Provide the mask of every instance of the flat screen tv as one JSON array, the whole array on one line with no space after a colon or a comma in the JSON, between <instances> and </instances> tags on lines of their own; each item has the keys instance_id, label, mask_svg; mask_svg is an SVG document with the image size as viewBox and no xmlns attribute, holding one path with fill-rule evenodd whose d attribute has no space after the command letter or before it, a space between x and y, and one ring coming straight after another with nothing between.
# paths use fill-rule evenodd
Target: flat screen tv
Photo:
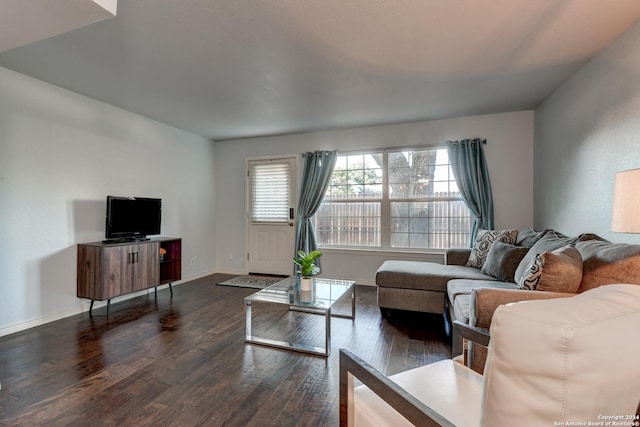
<instances>
[{"instance_id":1,"label":"flat screen tv","mask_svg":"<svg viewBox=\"0 0 640 427\"><path fill-rule=\"evenodd\" d=\"M106 219L105 238L113 240L139 240L146 239L146 236L160 234L161 230L161 199L153 198L108 196L106 207Z\"/></svg>"}]
</instances>

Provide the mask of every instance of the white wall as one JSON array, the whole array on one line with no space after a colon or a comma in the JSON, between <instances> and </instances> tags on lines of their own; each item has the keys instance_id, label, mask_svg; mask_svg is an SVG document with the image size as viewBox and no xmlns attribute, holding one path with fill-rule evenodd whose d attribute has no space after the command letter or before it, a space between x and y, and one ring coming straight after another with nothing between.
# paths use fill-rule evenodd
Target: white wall
<instances>
[{"instance_id":1,"label":"white wall","mask_svg":"<svg viewBox=\"0 0 640 427\"><path fill-rule=\"evenodd\" d=\"M596 56L568 80L535 111L535 223L538 228L551 227L571 236L586 232L594 232L612 241L621 242L640 243L640 236L610 232L612 194L615 172L640 167L640 61L640 22L636 24Z\"/></svg>"},{"instance_id":2,"label":"white wall","mask_svg":"<svg viewBox=\"0 0 640 427\"><path fill-rule=\"evenodd\" d=\"M163 198L162 235L183 237L183 277L213 271L215 266L214 193L214 147L211 141L76 94L0 67L0 336L9 333L85 310L89 303L76 297L76 244L104 239L105 198L108 194L155 197ZM195 258L195 266L190 264L190 258Z\"/></svg>"},{"instance_id":3,"label":"white wall","mask_svg":"<svg viewBox=\"0 0 640 427\"><path fill-rule=\"evenodd\" d=\"M215 143L217 204L216 209L217 233L216 264L218 271L241 273L245 271L245 198L237 196L245 192L245 158L252 157L298 154L308 151L328 149L349 150L398 146L411 146L421 144L435 145L442 144L447 140L480 137L488 140L485 150L493 188L496 228L533 226L533 111L509 113L361 128L219 142ZM351 252L347 251L327 250L322 259L324 276L356 279L360 283L372 283L375 271L382 261L389 258L389 254L366 251ZM442 256L420 256L420 259L441 260ZM232 260L227 259L228 253L232 253ZM408 255L399 255L406 260Z\"/></svg>"}]
</instances>

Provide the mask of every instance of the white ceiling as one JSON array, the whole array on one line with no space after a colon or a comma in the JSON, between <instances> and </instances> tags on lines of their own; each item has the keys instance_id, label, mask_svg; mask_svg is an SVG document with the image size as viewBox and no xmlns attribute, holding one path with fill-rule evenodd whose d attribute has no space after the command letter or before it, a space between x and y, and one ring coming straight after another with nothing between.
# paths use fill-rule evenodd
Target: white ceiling
<instances>
[{"instance_id":1,"label":"white ceiling","mask_svg":"<svg viewBox=\"0 0 640 427\"><path fill-rule=\"evenodd\" d=\"M216 140L531 109L535 107L592 56L640 18L640 1L630 0L284 0L120 0L116 17L73 31L0 53L0 65L119 107Z\"/></svg>"},{"instance_id":2,"label":"white ceiling","mask_svg":"<svg viewBox=\"0 0 640 427\"><path fill-rule=\"evenodd\" d=\"M0 52L21 46L91 24L115 16L117 8L117 0L58 0L54 2L47 0L0 0Z\"/></svg>"}]
</instances>

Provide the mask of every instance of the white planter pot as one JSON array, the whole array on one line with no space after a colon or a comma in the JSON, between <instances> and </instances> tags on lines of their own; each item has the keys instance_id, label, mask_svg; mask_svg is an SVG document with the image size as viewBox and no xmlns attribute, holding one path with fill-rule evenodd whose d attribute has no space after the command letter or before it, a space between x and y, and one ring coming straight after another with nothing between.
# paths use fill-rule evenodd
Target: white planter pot
<instances>
[{"instance_id":1,"label":"white planter pot","mask_svg":"<svg viewBox=\"0 0 640 427\"><path fill-rule=\"evenodd\" d=\"M313 300L313 292L311 291L301 290L300 293L300 301L304 303L311 303Z\"/></svg>"},{"instance_id":2,"label":"white planter pot","mask_svg":"<svg viewBox=\"0 0 640 427\"><path fill-rule=\"evenodd\" d=\"M300 280L300 289L303 291L311 291L313 287L313 278L305 278L301 277Z\"/></svg>"}]
</instances>

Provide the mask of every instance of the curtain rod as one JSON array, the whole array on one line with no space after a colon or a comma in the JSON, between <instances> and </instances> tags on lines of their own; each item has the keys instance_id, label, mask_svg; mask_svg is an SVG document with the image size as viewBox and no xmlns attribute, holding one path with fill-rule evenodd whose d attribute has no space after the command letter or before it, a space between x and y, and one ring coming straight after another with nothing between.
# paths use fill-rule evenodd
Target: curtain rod
<instances>
[{"instance_id":1,"label":"curtain rod","mask_svg":"<svg viewBox=\"0 0 640 427\"><path fill-rule=\"evenodd\" d=\"M334 150L318 150L307 152L301 153L302 157L304 157L311 154L312 155L316 153L321 152L324 154L322 155L328 155L335 151L336 152L340 152L336 149Z\"/></svg>"},{"instance_id":2,"label":"curtain rod","mask_svg":"<svg viewBox=\"0 0 640 427\"><path fill-rule=\"evenodd\" d=\"M424 148L445 147L446 142L441 143L425 144L408 145L406 146L396 146L376 148L365 149L349 150L337 150L342 154L349 154L368 153L374 151L399 151ZM468 138L471 139L479 139L485 146L488 140L479 138Z\"/></svg>"},{"instance_id":3,"label":"curtain rod","mask_svg":"<svg viewBox=\"0 0 640 427\"><path fill-rule=\"evenodd\" d=\"M400 151L408 149L422 148L427 147L444 147L447 141L443 143L427 144L422 144L406 146L401 146L383 147L382 150L387 151ZM469 140L480 140L480 142L486 145L487 141L486 139L476 138L469 138Z\"/></svg>"}]
</instances>

